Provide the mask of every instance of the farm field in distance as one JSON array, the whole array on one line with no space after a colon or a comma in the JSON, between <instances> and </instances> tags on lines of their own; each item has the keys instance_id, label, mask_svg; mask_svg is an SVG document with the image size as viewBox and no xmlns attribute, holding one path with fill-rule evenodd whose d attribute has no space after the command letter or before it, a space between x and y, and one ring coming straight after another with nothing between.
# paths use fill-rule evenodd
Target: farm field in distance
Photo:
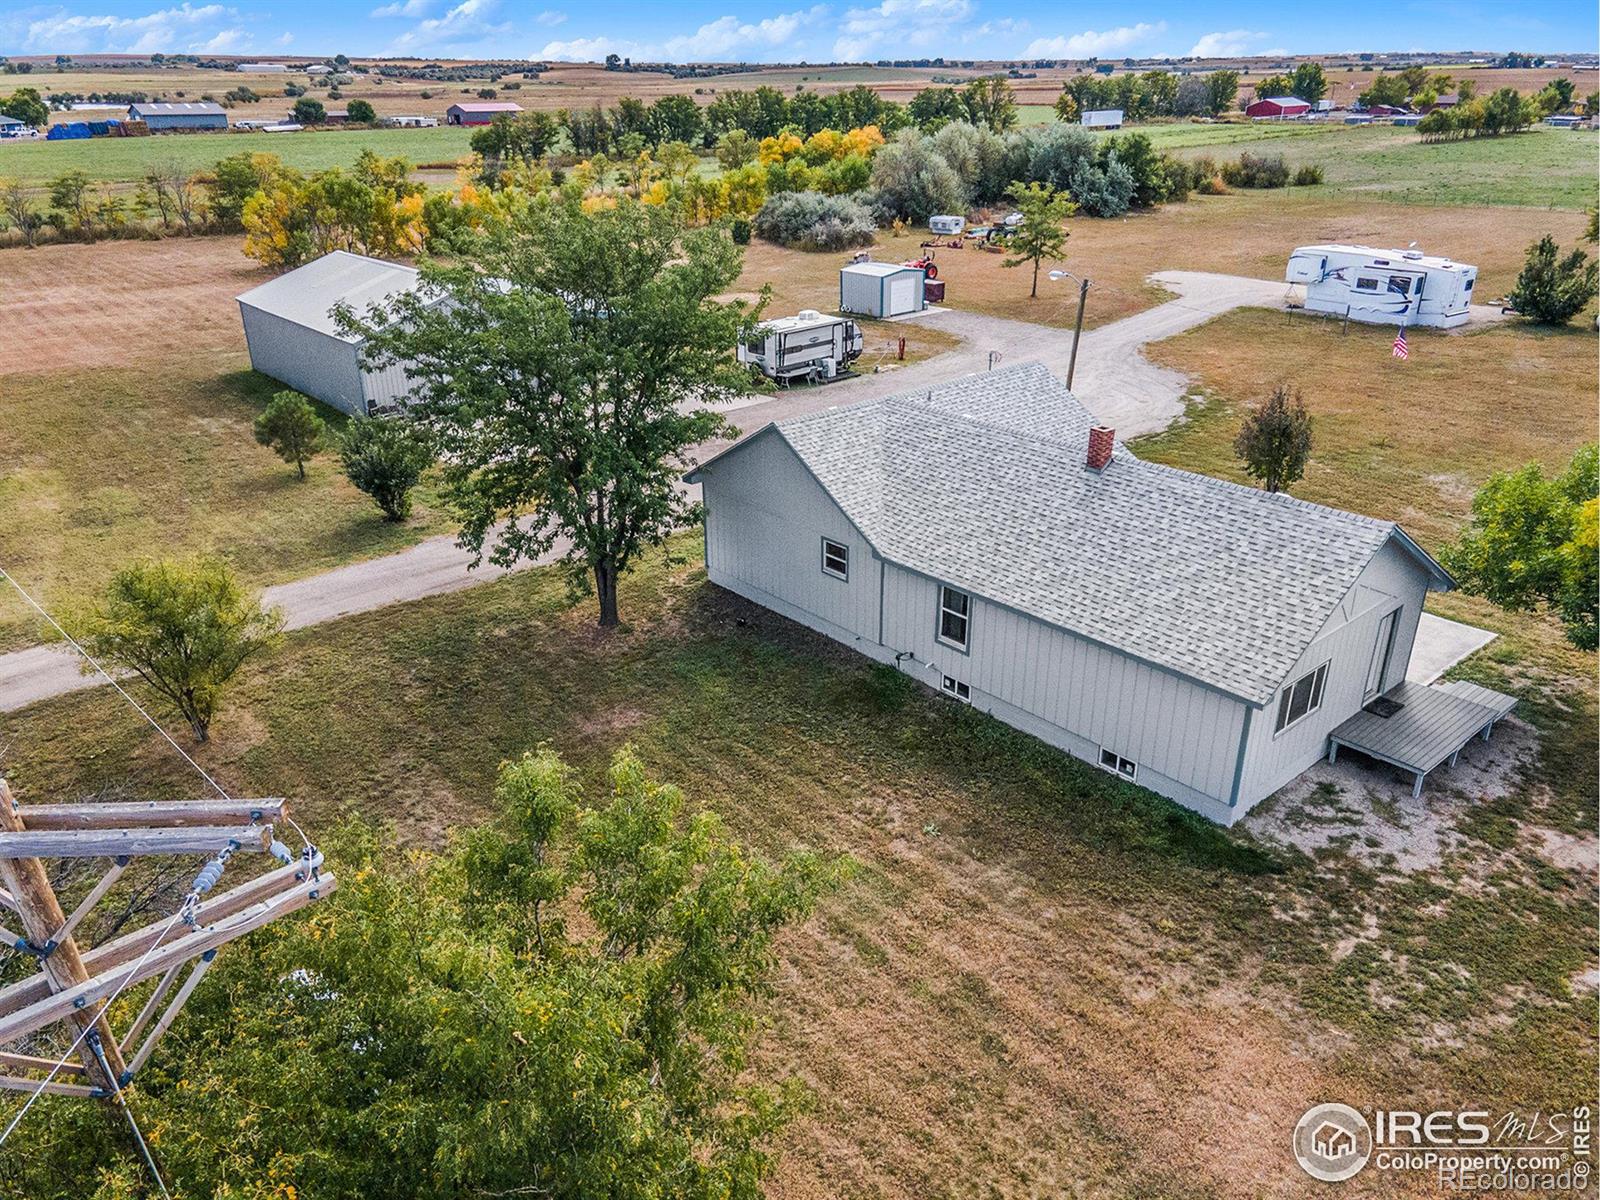
<instances>
[{"instance_id":1,"label":"farm field in distance","mask_svg":"<svg viewBox=\"0 0 1600 1200\"><path fill-rule=\"evenodd\" d=\"M160 702L150 710L229 796L285 796L339 871L374 822L422 860L507 812L498 769L540 746L559 752L590 799L603 802L612 755L632 745L652 776L725 821L746 862L802 849L853 859L853 874L778 938L739 1077L801 1086L762 1200L1299 1200L1438 1200L1432 1173L1377 1170L1325 1187L1298 1166L1289 1131L1311 1105L1559 1113L1592 1099L1600 1067L1600 668L1548 608L1517 612L1461 590L1427 594L1425 611L1494 635L1443 674L1514 696L1518 710L1412 795L1405 772L1351 753L1316 763L1227 828L1156 794L1163 765L1101 733L1080 760L1005 723L949 686L985 652L979 637L889 666L711 582L699 520L646 551L620 581L620 627L596 628L597 602L548 565L295 628L232 679L204 741ZM1139 459L1254 487L1234 445L1248 414L1280 384L1301 392L1313 423L1305 474L1246 514L1304 501L1398 522L1426 553L1441 558L1472 521L1474 496L1492 475L1534 463L1551 476L1600 435L1600 299L1562 327L1493 314L1542 236L1595 257L1597 133L1550 129L1427 145L1413 128L1232 120L1129 125L1182 159L1265 154L1324 169L1320 185L1230 190L1099 218L1073 213L1061 256L1007 268L1001 251L932 246L948 312L868 320L855 380L766 392L736 428L901 389L920 398L883 423L912 447L990 445L996 471L959 498L964 518L1033 460L1026 430L936 441L934 389L967 369L1018 367L1072 339L1080 276L1089 281L1075 393L1091 419L1130 438L1103 469L1169 475ZM435 462L404 522L387 522L327 447L297 472L254 437L253 422L282 384L252 370L236 296L273 278L236 232L16 246L0 217L0 560L55 614L82 613L120 568L144 559L217 553L255 590L457 535ZM162 161L195 173L242 151L273 153L304 173L351 165L364 149L405 158L429 189L454 188L470 128L177 135L0 144L0 174L38 198L69 168L124 198ZM196 774L112 689L98 686L0 710L0 772L24 803L92 798L197 799ZM434 116L494 85L498 98L545 111L769 87L829 94L865 83L893 101L988 74L989 66L772 66L698 78L557 62L531 80L355 80L333 101ZM1409 358L1393 357L1394 328L1286 311L1285 261L1296 246L1324 242L1419 249L1478 267L1473 323L1454 331L1408 328ZM378 1077L366 1047L395 1033L381 1004L312 1045L283 1045L292 1083L322 1054L329 1111L387 1121L397 1154L428 1142L426 1089ZM209 1037L280 1028L349 994L274 968L249 1024L217 1019L247 1001L231 963L275 962L266 933L231 954L174 1036L185 1055ZM495 963L463 937L436 940L465 997L545 1001L516 971L545 949L532 897L543 857L505 873L523 892L468 895L477 919L535 930ZM752 235L722 300L769 297L768 318L837 310L849 249L804 252ZM317 1199L318 1146L277 1147L290 1120L250 1095L218 1139L242 1196ZM57 69L42 57L30 75L0 75L0 90L142 91L193 100L245 84L264 94L307 76L179 68ZM158 1059L132 1090L159 1160L201 1160L213 1138L175 1120L196 1086ZM496 437L494 404L547 372L515 339L573 312L572 292L559 295L473 361L499 391L470 415L470 437ZM468 1131L428 1188L549 1118L527 1095L456 1097ZM1140 513L1157 536L1151 598L1188 586L1200 556L1254 536L1244 516L1207 542L1174 506ZM416 1038L416 1060L504 1064L536 1020L584 1019L581 1005L529 1006L487 1036ZM1051 124L1063 81L1093 68L1018 63L1019 128ZM1525 92L1564 75L1582 96L1600 85L1593 68L1430 67ZM13 685L4 656L46 640L40 618L0 580L0 692ZM927 226L877 215L871 258L896 264L929 253ZM1238 815L1248 740L1278 705L1270 679L1265 701L1224 744ZM395 992L424 993L427 929L402 929ZM1154 378L1176 420L1139 438L1129 381ZM765 480L746 489L769 532L811 518ZM504 3L499 17L543 39L590 36L577 9L542 28ZM1420 603L1377 572L1362 618ZM1218 12L1216 28L1278 46L1252 12ZM1177 294L1154 277L1173 270L1245 277ZM861 549L830 571L837 530L823 529L820 569L859 586ZM1376 72L1330 67L1330 97L1348 104ZM645 1055L628 1105L643 1114L665 1059ZM290 97L230 106L229 120L282 116ZM992 612L980 585L925 577L939 610L955 586ZM1246 66L1240 95L1279 65L1269 56L1204 61ZM626 205L621 184L585 193L585 212ZM551 854L591 886L572 832ZM673 920L700 921L729 897L701 895ZM1332 564L1309 535L1283 561ZM1298 594L1250 627L1267 643ZM1237 594L1276 599L1251 562ZM1010 202L965 209L972 226L1011 212ZM78 1099L59 1096L28 1114L42 1125ZM1212 315L1226 284L1253 304ZM1016 528L989 553L1032 551ZM24 1099L0 1090L0 1130ZM32 964L0 956L0 984ZM1218 491L1188 480L1196 512ZM280 1070L255 1055L234 1076ZM869 502L893 505L888 471ZM517 1190L549 1194L535 1168ZM610 332L620 289L600 298Z\"/></svg>"}]
</instances>

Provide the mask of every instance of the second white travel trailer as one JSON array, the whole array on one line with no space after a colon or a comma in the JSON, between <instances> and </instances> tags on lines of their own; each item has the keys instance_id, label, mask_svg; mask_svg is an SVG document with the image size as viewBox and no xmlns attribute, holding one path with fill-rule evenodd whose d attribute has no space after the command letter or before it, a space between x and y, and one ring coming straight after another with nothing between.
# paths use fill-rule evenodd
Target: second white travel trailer
<instances>
[{"instance_id":1,"label":"second white travel trailer","mask_svg":"<svg viewBox=\"0 0 1600 1200\"><path fill-rule=\"evenodd\" d=\"M1450 328L1467 322L1478 268L1415 250L1385 250L1356 245L1328 244L1298 247L1289 257L1285 281L1306 286L1306 310L1337 315L1369 323Z\"/></svg>"},{"instance_id":2,"label":"second white travel trailer","mask_svg":"<svg viewBox=\"0 0 1600 1200\"><path fill-rule=\"evenodd\" d=\"M738 360L757 368L769 378L783 382L802 377L816 381L834 379L861 355L864 343L861 328L854 320L824 315L814 310L804 310L796 316L764 323L738 350Z\"/></svg>"}]
</instances>

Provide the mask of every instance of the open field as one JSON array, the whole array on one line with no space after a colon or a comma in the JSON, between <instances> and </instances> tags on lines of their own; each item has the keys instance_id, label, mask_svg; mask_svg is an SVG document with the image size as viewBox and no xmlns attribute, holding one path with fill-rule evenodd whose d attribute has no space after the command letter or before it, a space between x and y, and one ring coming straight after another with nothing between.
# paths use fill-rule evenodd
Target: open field
<instances>
[{"instance_id":1,"label":"open field","mask_svg":"<svg viewBox=\"0 0 1600 1200\"><path fill-rule=\"evenodd\" d=\"M205 170L227 155L265 152L278 155L284 162L305 172L352 164L363 149L370 148L387 157L402 156L416 164L449 163L469 153L470 130L452 126L429 129L401 129L321 130L290 134L249 133L164 135L141 138L100 138L59 142L37 141L0 144L0 177L14 178L38 188L66 170L83 170L96 179L129 184L141 180L154 163L177 162L190 172Z\"/></svg>"},{"instance_id":2,"label":"open field","mask_svg":"<svg viewBox=\"0 0 1600 1200\"><path fill-rule=\"evenodd\" d=\"M1577 327L1547 331L1512 323L1465 332L1409 331L1410 358L1403 363L1390 357L1393 328L1352 324L1345 335L1336 319L1243 309L1147 349L1147 358L1193 376L1197 397L1186 419L1159 436L1139 440L1137 451L1147 458L1248 483L1231 449L1244 410L1282 382L1300 389L1316 423L1314 449L1306 477L1292 491L1305 499L1397 520L1433 553L1469 518L1472 495L1491 473L1533 462L1559 472L1577 446L1600 437L1593 398L1600 358L1593 332Z\"/></svg>"},{"instance_id":3,"label":"open field","mask_svg":"<svg viewBox=\"0 0 1600 1200\"><path fill-rule=\"evenodd\" d=\"M251 423L277 385L250 372L233 296L267 277L239 252L238 238L48 247L12 254L3 309L13 335L0 353L0 447L0 561L48 605L79 601L100 590L114 569L137 557L212 551L225 554L251 583L264 584L313 573L346 561L392 552L448 527L425 487L410 522L395 526L345 480L331 454L310 463L306 482L253 438ZM0 649L41 641L40 625L15 606L0 616ZM108 310L120 314L113 325L99 318Z\"/></svg>"},{"instance_id":4,"label":"open field","mask_svg":"<svg viewBox=\"0 0 1600 1200\"><path fill-rule=\"evenodd\" d=\"M1093 281L1086 310L1086 328L1101 325L1170 298L1146 278L1160 270L1199 270L1281 280L1289 251L1300 244L1340 241L1402 247L1416 239L1430 250L1480 266L1479 294L1485 301L1511 288L1528 245L1548 231L1564 245L1577 242L1586 220L1581 212L1522 208L1381 206L1313 187L1272 192L1242 191L1219 197L1203 197L1114 220L1073 218L1063 266ZM1031 267L1003 268L1003 255L970 247L935 251L949 306L1070 329L1076 313L1076 285L1070 280L1049 283L1042 271L1038 299L1029 299ZM828 309L837 304L837 271L846 254L791 251L756 242L749 249L744 285L754 290L770 279L779 291L771 312L783 316L805 307ZM881 232L872 254L883 261L904 261L919 254L925 231ZM915 321L895 326L910 331Z\"/></svg>"},{"instance_id":5,"label":"open field","mask_svg":"<svg viewBox=\"0 0 1600 1200\"><path fill-rule=\"evenodd\" d=\"M708 587L691 538L677 543L689 565L646 564L624 583L624 631L601 637L548 570L292 635L283 653L249 672L200 759L233 789L285 792L322 828L351 808L397 821L405 838L432 842L485 815L496 762L547 740L593 781L620 740L635 741L651 768L725 814L740 837L768 853L800 843L853 854L863 865L856 881L785 941L762 1063L802 1076L818 1105L788 1136L772 1197L968 1195L1010 1198L1073 1194L1247 1197L1304 1195L1285 1134L1308 1104L1335 1096L1357 1105L1420 1103L1469 1092L1483 1106L1567 1106L1586 1097L1595 1070L1593 994L1570 983L1588 967L1593 898L1581 872L1540 857L1547 810L1570 810L1573 826L1593 817L1592 699L1564 721L1552 707L1546 746L1488 825L1465 822L1462 844L1435 868L1407 873L1363 859L1359 844L1307 857L1217 829L956 705L879 683L864 659ZM151 797L191 793L180 764L105 691L60 699L15 715L6 768L20 795L70 795L106 779L129 780ZM1496 685L1568 695L1582 670L1539 622L1522 619L1515 663L1479 668ZM1367 1172L1351 1196L1432 1194ZM1494 902L1476 898L1491 874ZM1243 1113L1254 1136L1237 1139Z\"/></svg>"}]
</instances>

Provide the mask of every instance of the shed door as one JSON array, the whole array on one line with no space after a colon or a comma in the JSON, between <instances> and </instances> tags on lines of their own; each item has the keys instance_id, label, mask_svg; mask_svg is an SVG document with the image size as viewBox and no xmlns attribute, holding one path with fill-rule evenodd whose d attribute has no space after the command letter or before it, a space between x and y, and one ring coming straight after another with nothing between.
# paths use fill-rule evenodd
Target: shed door
<instances>
[{"instance_id":1,"label":"shed door","mask_svg":"<svg viewBox=\"0 0 1600 1200\"><path fill-rule=\"evenodd\" d=\"M1382 689L1392 651L1396 622L1400 610L1396 609L1385 616L1380 623L1377 632L1363 695L1363 703L1370 702Z\"/></svg>"},{"instance_id":2,"label":"shed door","mask_svg":"<svg viewBox=\"0 0 1600 1200\"><path fill-rule=\"evenodd\" d=\"M912 311L916 308L914 290L919 284L921 277L917 275L905 274L891 278L889 294L889 314L893 315Z\"/></svg>"}]
</instances>

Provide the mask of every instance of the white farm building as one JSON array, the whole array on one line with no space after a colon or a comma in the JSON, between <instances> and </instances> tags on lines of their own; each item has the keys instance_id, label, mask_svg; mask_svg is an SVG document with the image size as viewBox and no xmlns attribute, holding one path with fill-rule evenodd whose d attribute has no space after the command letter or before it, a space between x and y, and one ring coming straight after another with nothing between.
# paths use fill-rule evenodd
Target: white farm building
<instances>
[{"instance_id":1,"label":"white farm building","mask_svg":"<svg viewBox=\"0 0 1600 1200\"><path fill-rule=\"evenodd\" d=\"M248 291L237 298L253 369L348 414L364 417L397 407L411 387L404 369L395 365L376 371L363 369L360 361L361 341L340 332L332 312L338 304L347 306L357 315L364 315L367 308L419 287L419 274L414 268L338 250Z\"/></svg>"},{"instance_id":2,"label":"white farm building","mask_svg":"<svg viewBox=\"0 0 1600 1200\"><path fill-rule=\"evenodd\" d=\"M1477 267L1414 250L1383 250L1359 245L1329 244L1297 247L1287 261L1286 282L1305 285L1306 310L1342 316L1369 323L1446 328L1463 325L1469 318Z\"/></svg>"},{"instance_id":3,"label":"white farm building","mask_svg":"<svg viewBox=\"0 0 1600 1200\"><path fill-rule=\"evenodd\" d=\"M768 425L693 470L706 508L706 565L711 581L1064 750L1227 825L1324 756L1353 748L1422 778L1502 717L1512 701L1483 689L1470 697L1404 681L1427 591L1450 588L1450 577L1395 524L1143 461L1114 439L1043 366L1023 365Z\"/></svg>"}]
</instances>

